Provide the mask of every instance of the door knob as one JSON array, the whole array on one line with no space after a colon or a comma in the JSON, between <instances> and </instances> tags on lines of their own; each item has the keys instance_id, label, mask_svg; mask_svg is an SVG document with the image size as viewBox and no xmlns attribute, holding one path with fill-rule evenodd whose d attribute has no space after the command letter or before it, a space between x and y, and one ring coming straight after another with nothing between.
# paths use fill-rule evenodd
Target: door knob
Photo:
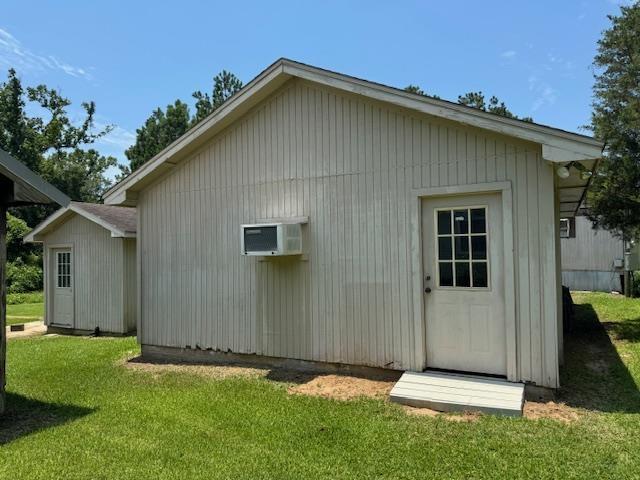
<instances>
[{"instance_id":1,"label":"door knob","mask_svg":"<svg viewBox=\"0 0 640 480\"><path fill-rule=\"evenodd\" d=\"M430 287L426 287L424 291L426 292L424 293L431 293L431 291L432 291Z\"/></svg>"}]
</instances>

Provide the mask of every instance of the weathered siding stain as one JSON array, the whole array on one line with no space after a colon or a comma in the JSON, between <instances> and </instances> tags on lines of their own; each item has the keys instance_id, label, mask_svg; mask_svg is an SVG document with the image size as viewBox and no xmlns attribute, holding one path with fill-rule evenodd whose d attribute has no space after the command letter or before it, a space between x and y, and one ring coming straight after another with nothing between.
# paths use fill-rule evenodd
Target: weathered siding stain
<instances>
[{"instance_id":1,"label":"weathered siding stain","mask_svg":"<svg viewBox=\"0 0 640 480\"><path fill-rule=\"evenodd\" d=\"M416 370L425 366L415 359L426 358L414 338L411 244L412 189L511 180L514 193L514 227L519 378L542 385L557 386L556 289L553 170L542 161L539 146L390 106L295 79L141 193L138 201L141 278L141 344L199 348ZM262 260L240 256L239 225L260 219L308 215L310 223L305 228L307 254L304 258Z\"/></svg>"},{"instance_id":2,"label":"weathered siding stain","mask_svg":"<svg viewBox=\"0 0 640 480\"><path fill-rule=\"evenodd\" d=\"M79 215L75 215L43 238L43 250L47 253L44 263L44 276L48 279L51 266L48 250L51 245L72 244L75 330L94 330L97 325L104 332L124 333L130 330L125 325L123 305L124 301L123 277L125 272L125 249L124 240L120 238L112 238L109 231L93 222ZM49 319L45 318L46 323L49 324Z\"/></svg>"}]
</instances>

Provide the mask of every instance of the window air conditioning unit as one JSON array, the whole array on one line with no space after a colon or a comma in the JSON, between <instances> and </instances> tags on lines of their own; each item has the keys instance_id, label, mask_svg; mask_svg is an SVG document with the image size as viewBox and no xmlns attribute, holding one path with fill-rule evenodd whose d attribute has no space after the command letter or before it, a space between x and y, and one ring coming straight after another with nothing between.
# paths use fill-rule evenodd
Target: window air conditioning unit
<instances>
[{"instance_id":1,"label":"window air conditioning unit","mask_svg":"<svg viewBox=\"0 0 640 480\"><path fill-rule=\"evenodd\" d=\"M291 222L278 222L268 223L246 224L241 226L241 251L242 255L251 256L274 256L297 255L302 254L302 223L307 223L304 221L295 221Z\"/></svg>"}]
</instances>

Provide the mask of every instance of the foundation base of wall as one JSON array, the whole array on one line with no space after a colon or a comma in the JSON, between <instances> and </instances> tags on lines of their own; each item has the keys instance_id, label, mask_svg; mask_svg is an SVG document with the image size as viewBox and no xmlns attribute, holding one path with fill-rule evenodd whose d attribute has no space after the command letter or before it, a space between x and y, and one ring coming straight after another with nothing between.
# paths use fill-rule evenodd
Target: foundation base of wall
<instances>
[{"instance_id":1,"label":"foundation base of wall","mask_svg":"<svg viewBox=\"0 0 640 480\"><path fill-rule=\"evenodd\" d=\"M72 335L81 336L87 336L95 334L93 330L77 329L68 327L52 326L47 326L46 334ZM135 336L136 332L135 331L126 333L118 332L112 332L100 331L100 336L111 337L116 337Z\"/></svg>"},{"instance_id":2,"label":"foundation base of wall","mask_svg":"<svg viewBox=\"0 0 640 480\"><path fill-rule=\"evenodd\" d=\"M253 354L228 353L210 350L203 350L147 345L141 345L142 358L147 361L161 363L181 363L248 366L260 368L275 368L317 373L331 373L361 377L397 380L402 375L402 371L393 370L374 367L312 361L277 357L271 357Z\"/></svg>"},{"instance_id":3,"label":"foundation base of wall","mask_svg":"<svg viewBox=\"0 0 640 480\"><path fill-rule=\"evenodd\" d=\"M547 402L556 400L556 390L546 387L539 386L530 384L525 384L525 400L539 402Z\"/></svg>"}]
</instances>

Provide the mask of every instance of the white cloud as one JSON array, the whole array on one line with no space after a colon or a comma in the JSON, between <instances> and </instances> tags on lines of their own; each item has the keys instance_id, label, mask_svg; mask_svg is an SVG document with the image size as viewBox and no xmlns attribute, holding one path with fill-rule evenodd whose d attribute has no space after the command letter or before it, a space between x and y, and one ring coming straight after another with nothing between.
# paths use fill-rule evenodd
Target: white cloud
<instances>
[{"instance_id":1,"label":"white cloud","mask_svg":"<svg viewBox=\"0 0 640 480\"><path fill-rule=\"evenodd\" d=\"M77 78L83 78L87 80L92 80L92 75L84 68L76 67L65 62L52 55L40 55L35 53L27 48L15 37L7 31L0 28L0 65L8 67L13 67L19 70L56 70Z\"/></svg>"},{"instance_id":2,"label":"white cloud","mask_svg":"<svg viewBox=\"0 0 640 480\"><path fill-rule=\"evenodd\" d=\"M531 91L536 95L530 111L534 112L547 105L554 105L558 96L558 92L546 82L531 74L528 79L529 89Z\"/></svg>"},{"instance_id":3,"label":"white cloud","mask_svg":"<svg viewBox=\"0 0 640 480\"><path fill-rule=\"evenodd\" d=\"M508 50L503 52L499 55L503 58L507 58L508 59L512 58L516 56L517 52L513 50Z\"/></svg>"}]
</instances>

